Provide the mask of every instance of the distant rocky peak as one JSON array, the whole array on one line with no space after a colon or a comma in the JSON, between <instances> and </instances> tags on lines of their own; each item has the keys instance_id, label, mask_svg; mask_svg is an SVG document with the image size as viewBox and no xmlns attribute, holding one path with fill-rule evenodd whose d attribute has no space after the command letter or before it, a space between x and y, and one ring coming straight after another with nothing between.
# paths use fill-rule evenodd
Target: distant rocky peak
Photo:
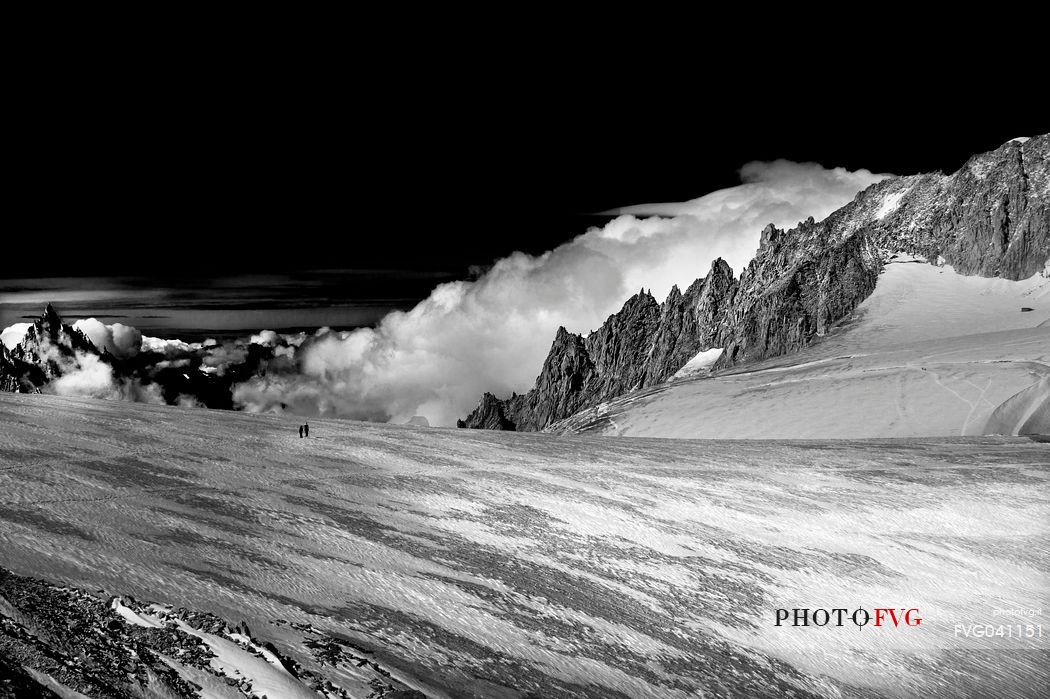
<instances>
[{"instance_id":1,"label":"distant rocky peak","mask_svg":"<svg viewBox=\"0 0 1050 699\"><path fill-rule=\"evenodd\" d=\"M46 305L45 309L38 322L46 323L51 326L60 327L62 324L62 319L53 305L50 302Z\"/></svg>"},{"instance_id":2,"label":"distant rocky peak","mask_svg":"<svg viewBox=\"0 0 1050 699\"><path fill-rule=\"evenodd\" d=\"M27 331L22 340L22 344L44 341L45 337L53 342L59 341L63 333L65 327L59 314L52 304L48 302L43 313L35 319L32 325Z\"/></svg>"},{"instance_id":3,"label":"distant rocky peak","mask_svg":"<svg viewBox=\"0 0 1050 699\"><path fill-rule=\"evenodd\" d=\"M77 353L106 356L105 351L100 351L82 331L64 323L61 317L52 304L48 303L44 311L29 328L21 341L10 353L13 358L39 366L49 379L62 374L65 368L76 362Z\"/></svg>"}]
</instances>

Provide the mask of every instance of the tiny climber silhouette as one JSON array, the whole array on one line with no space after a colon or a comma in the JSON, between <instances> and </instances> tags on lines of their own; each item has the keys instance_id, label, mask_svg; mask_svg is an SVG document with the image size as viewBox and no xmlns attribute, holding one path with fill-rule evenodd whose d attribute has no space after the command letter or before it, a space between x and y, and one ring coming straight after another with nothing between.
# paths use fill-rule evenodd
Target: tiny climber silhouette
<instances>
[{"instance_id":1,"label":"tiny climber silhouette","mask_svg":"<svg viewBox=\"0 0 1050 699\"><path fill-rule=\"evenodd\" d=\"M309 426L307 422L304 427L305 436L308 437L309 435Z\"/></svg>"},{"instance_id":2,"label":"tiny climber silhouette","mask_svg":"<svg viewBox=\"0 0 1050 699\"><path fill-rule=\"evenodd\" d=\"M304 437L304 429L302 425L300 425L299 428L299 437L302 438Z\"/></svg>"}]
</instances>

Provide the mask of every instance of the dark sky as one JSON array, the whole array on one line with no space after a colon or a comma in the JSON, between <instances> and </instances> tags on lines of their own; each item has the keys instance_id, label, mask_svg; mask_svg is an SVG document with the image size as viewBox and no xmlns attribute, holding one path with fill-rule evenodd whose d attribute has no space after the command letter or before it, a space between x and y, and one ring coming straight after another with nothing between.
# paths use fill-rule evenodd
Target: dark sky
<instances>
[{"instance_id":1,"label":"dark sky","mask_svg":"<svg viewBox=\"0 0 1050 699\"><path fill-rule=\"evenodd\" d=\"M822 68L819 74L756 75L700 65L669 72L592 59L570 68L531 63L528 56L503 66L489 66L485 55L465 52L397 67L376 65L381 57L324 53L264 59L228 54L208 60L176 56L143 65L118 53L52 65L47 80L26 80L14 105L12 218L7 245L26 271L41 274L132 274L182 277L322 268L421 269L459 274L518 248L539 253L583 231L589 213L636 203L683 200L738 183L737 171L746 161L782 158L899 174L959 167L970 154L993 148L1010 138L1047 130L1046 120L992 101L962 99L945 80L841 79Z\"/></svg>"},{"instance_id":2,"label":"dark sky","mask_svg":"<svg viewBox=\"0 0 1050 699\"><path fill-rule=\"evenodd\" d=\"M745 68L724 53L684 54L643 62L633 52L583 51L582 61L563 62L536 42L500 55L491 36L484 47L433 43L408 56L396 44L379 51L302 41L288 46L267 39L217 52L184 45L146 55L105 45L77 55L57 54L18 74L9 96L8 189L0 294L27 289L100 289L113 277L120 291L165 288L164 298L184 297L188 305L208 307L213 288L225 313L242 307L242 289L281 305L303 292L302 306L355 305L371 310L348 314L342 324L372 323L386 308L408 308L439 281L460 278L514 250L541 253L605 220L591 215L617 206L689 199L738 183L737 169L749 161L781 158L901 174L959 167L971 154L1050 128L1035 110L1005 109L1003 100L974 97L973 74L931 77L881 64L840 66L833 57L791 59L788 53L765 56L762 69ZM7 322L39 303L36 293L6 311ZM280 293L264 285L278 274ZM107 308L93 306L77 310L102 315Z\"/></svg>"}]
</instances>

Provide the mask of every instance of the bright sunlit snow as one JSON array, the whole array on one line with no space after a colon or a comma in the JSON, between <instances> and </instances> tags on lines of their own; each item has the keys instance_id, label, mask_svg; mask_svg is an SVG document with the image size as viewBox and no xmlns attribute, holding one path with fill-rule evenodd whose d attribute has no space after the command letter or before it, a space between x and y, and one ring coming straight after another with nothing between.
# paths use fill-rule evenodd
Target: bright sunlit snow
<instances>
[{"instance_id":1,"label":"bright sunlit snow","mask_svg":"<svg viewBox=\"0 0 1050 699\"><path fill-rule=\"evenodd\" d=\"M875 213L875 218L879 220L883 219L897 209L902 198L907 194L908 190L906 189L895 192L886 195L879 207Z\"/></svg>"}]
</instances>

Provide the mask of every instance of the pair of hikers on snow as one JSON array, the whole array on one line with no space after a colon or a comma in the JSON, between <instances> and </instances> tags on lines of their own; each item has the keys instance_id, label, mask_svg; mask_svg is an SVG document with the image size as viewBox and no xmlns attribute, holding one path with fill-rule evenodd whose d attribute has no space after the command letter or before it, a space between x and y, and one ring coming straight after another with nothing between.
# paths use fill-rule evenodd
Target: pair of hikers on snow
<instances>
[{"instance_id":1,"label":"pair of hikers on snow","mask_svg":"<svg viewBox=\"0 0 1050 699\"><path fill-rule=\"evenodd\" d=\"M301 438L309 436L309 427L308 422L307 424L299 426L299 437Z\"/></svg>"}]
</instances>

